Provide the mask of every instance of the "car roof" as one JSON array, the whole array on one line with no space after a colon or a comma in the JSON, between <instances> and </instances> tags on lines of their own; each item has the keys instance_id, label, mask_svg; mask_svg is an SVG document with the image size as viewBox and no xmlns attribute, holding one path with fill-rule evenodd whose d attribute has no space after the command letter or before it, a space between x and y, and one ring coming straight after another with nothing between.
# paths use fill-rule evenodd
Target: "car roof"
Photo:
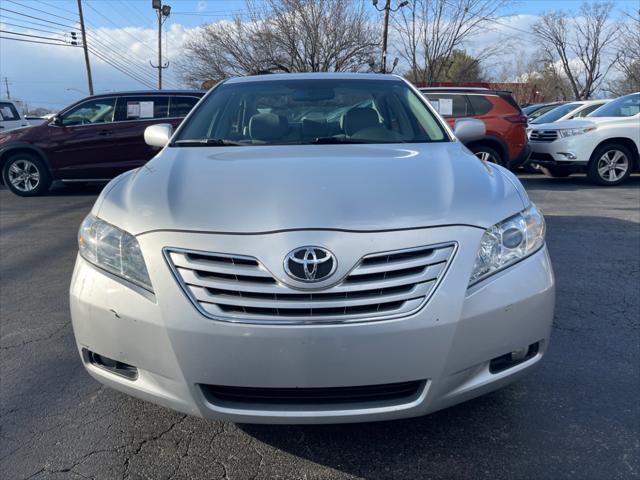
<instances>
[{"instance_id":1,"label":"car roof","mask_svg":"<svg viewBox=\"0 0 640 480\"><path fill-rule=\"evenodd\" d=\"M446 91L450 90L471 91L488 91L492 90L485 87L458 87L452 86L450 87L422 87L418 90L425 91L441 91L446 90Z\"/></svg>"},{"instance_id":2,"label":"car roof","mask_svg":"<svg viewBox=\"0 0 640 480\"><path fill-rule=\"evenodd\" d=\"M146 96L169 95L178 95L176 94L185 95L204 95L207 90L195 90L197 89L190 90L184 89L168 90L162 89L164 90L150 90L128 91L122 91L106 92L92 95L86 98L94 98L118 96L125 96L123 95L132 96Z\"/></svg>"},{"instance_id":3,"label":"car roof","mask_svg":"<svg viewBox=\"0 0 640 480\"><path fill-rule=\"evenodd\" d=\"M280 73L256 75L228 78L224 83L230 84L245 83L261 81L296 80L308 80L315 79L334 80L338 79L353 80L370 80L393 81L397 81L402 78L396 75L367 73L319 72L308 72L306 73Z\"/></svg>"},{"instance_id":4,"label":"car roof","mask_svg":"<svg viewBox=\"0 0 640 480\"><path fill-rule=\"evenodd\" d=\"M481 87L423 87L418 89L423 93L458 93L462 94L466 93L471 94L502 95L511 95L512 92L507 90L490 89Z\"/></svg>"}]
</instances>

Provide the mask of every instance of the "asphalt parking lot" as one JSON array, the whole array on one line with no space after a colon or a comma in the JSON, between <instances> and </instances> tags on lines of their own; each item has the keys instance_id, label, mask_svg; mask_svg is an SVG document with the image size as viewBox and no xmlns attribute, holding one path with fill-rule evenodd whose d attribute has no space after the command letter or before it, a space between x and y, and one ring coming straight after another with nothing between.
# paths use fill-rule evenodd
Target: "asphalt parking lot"
<instances>
[{"instance_id":1,"label":"asphalt parking lot","mask_svg":"<svg viewBox=\"0 0 640 480\"><path fill-rule=\"evenodd\" d=\"M550 351L534 374L500 391L426 417L392 422L331 426L265 426L229 424L185 416L102 387L85 373L75 348L68 310L67 292L76 250L76 229L95 199L100 187L58 188L46 197L22 199L0 189L0 349L1 401L0 478L69 479L89 478L206 479L284 478L301 479L367 478L492 479L624 479L640 477L640 176L634 176L625 186L613 188L593 187L582 177L555 179L525 174L523 180L533 200L544 210L548 224L548 243L557 277L557 305Z\"/></svg>"}]
</instances>

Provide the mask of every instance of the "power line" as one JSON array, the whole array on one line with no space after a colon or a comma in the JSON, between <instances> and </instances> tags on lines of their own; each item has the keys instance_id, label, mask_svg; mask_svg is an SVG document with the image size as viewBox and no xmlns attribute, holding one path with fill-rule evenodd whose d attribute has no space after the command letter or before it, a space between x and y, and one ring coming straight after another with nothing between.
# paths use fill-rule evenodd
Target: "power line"
<instances>
[{"instance_id":1,"label":"power line","mask_svg":"<svg viewBox=\"0 0 640 480\"><path fill-rule=\"evenodd\" d=\"M47 21L43 19L42 21L38 22L32 20L28 20L20 18L18 18L11 16L3 15L0 19L4 24L4 19L8 19L12 21L18 21L24 23L32 24L37 26L40 27L42 26L51 28L49 24L45 23ZM75 27L67 27L71 30L79 30ZM31 28L33 27L29 27L27 28Z\"/></svg>"},{"instance_id":2,"label":"power line","mask_svg":"<svg viewBox=\"0 0 640 480\"><path fill-rule=\"evenodd\" d=\"M17 5L30 11L35 11L47 14L47 15L65 20L73 22L77 22L77 20L76 19L72 19L51 13L47 11L38 9L31 6L27 6L13 0L2 0L16 5Z\"/></svg>"},{"instance_id":3,"label":"power line","mask_svg":"<svg viewBox=\"0 0 640 480\"><path fill-rule=\"evenodd\" d=\"M0 39L10 40L31 43L35 43L40 44L51 45L67 47L72 47L76 48L79 46L69 44L59 43L55 43L47 42L36 40L31 40L11 37L7 37L0 35Z\"/></svg>"},{"instance_id":4,"label":"power line","mask_svg":"<svg viewBox=\"0 0 640 480\"><path fill-rule=\"evenodd\" d=\"M46 2L42 0L35 0L39 3L40 3L53 8L60 11L71 14L77 16L79 15L77 11L68 10L60 7L59 5L54 5L50 3Z\"/></svg>"},{"instance_id":5,"label":"power line","mask_svg":"<svg viewBox=\"0 0 640 480\"><path fill-rule=\"evenodd\" d=\"M117 63L119 62L126 63L128 68L137 70L139 75L147 77L153 78L152 72L146 70L142 64L146 62L138 56L130 56L114 49L111 45L107 44L113 40L111 39L103 39L93 32L88 32L91 41L101 47L103 54L108 55L109 52L117 57L117 60L112 58L113 61ZM175 87L175 82L170 81L171 86ZM120 65L124 68L125 68L125 65Z\"/></svg>"},{"instance_id":6,"label":"power line","mask_svg":"<svg viewBox=\"0 0 640 480\"><path fill-rule=\"evenodd\" d=\"M100 53L109 58L113 62L118 64L121 68L126 69L146 80L153 81L153 77L152 73L145 69L139 64L127 57L123 57L121 53L116 51L91 35L91 41L100 48ZM114 59L113 55L117 56Z\"/></svg>"},{"instance_id":7,"label":"power line","mask_svg":"<svg viewBox=\"0 0 640 480\"><path fill-rule=\"evenodd\" d=\"M150 52L155 53L154 49L140 39L128 32L125 28L120 26L107 17L99 11L87 1L84 3L92 10L101 17L120 31L124 33L138 43L147 48ZM113 38L109 38L109 42L112 43L117 44L126 51L129 51L129 46L123 44L118 41L114 40ZM96 26L88 22L85 22L89 25L96 30L100 30ZM167 82L175 87L177 82L171 81ZM144 61L136 55L135 57L142 61ZM120 51L117 53L121 55Z\"/></svg>"},{"instance_id":8,"label":"power line","mask_svg":"<svg viewBox=\"0 0 640 480\"><path fill-rule=\"evenodd\" d=\"M30 31L35 31L57 35L65 35L66 33L55 32L50 30L46 30L33 27L15 24L3 21L2 20L2 24L10 26L24 29Z\"/></svg>"},{"instance_id":9,"label":"power line","mask_svg":"<svg viewBox=\"0 0 640 480\"><path fill-rule=\"evenodd\" d=\"M0 33L22 36L47 40L61 42L67 44L69 43L65 40L53 38L37 35L27 34L9 31L0 29Z\"/></svg>"},{"instance_id":10,"label":"power line","mask_svg":"<svg viewBox=\"0 0 640 480\"><path fill-rule=\"evenodd\" d=\"M42 22L45 22L53 24L67 28L76 29L76 27L74 27L56 22L29 15L16 11L4 8L5 7L0 7L0 10L9 12L15 14L34 19L38 20Z\"/></svg>"},{"instance_id":11,"label":"power line","mask_svg":"<svg viewBox=\"0 0 640 480\"><path fill-rule=\"evenodd\" d=\"M87 0L86 5L97 14L109 23L124 33L137 42L141 44L151 51L155 53L155 50L145 43L128 32L127 32L125 28L118 25L91 5Z\"/></svg>"},{"instance_id":12,"label":"power line","mask_svg":"<svg viewBox=\"0 0 640 480\"><path fill-rule=\"evenodd\" d=\"M104 56L96 50L90 47L90 51L96 56L105 62L118 70L122 73L126 75L140 83L148 88L152 89L154 88L152 84L147 82L147 80L141 78L136 75L122 68L111 60Z\"/></svg>"}]
</instances>

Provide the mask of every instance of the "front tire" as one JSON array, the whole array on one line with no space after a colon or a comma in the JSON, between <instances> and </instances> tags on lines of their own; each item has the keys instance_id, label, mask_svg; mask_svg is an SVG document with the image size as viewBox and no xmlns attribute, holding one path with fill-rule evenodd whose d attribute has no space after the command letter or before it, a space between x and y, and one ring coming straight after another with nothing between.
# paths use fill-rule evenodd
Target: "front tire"
<instances>
[{"instance_id":1,"label":"front tire","mask_svg":"<svg viewBox=\"0 0 640 480\"><path fill-rule=\"evenodd\" d=\"M612 143L600 146L594 152L589 162L587 172L588 178L593 182L599 185L612 186L620 184L628 178L632 169L632 154L626 146Z\"/></svg>"},{"instance_id":2,"label":"front tire","mask_svg":"<svg viewBox=\"0 0 640 480\"><path fill-rule=\"evenodd\" d=\"M506 168L506 163L500 154L494 149L488 146L481 144L473 145L470 149L479 159L483 161L497 164Z\"/></svg>"},{"instance_id":3,"label":"front tire","mask_svg":"<svg viewBox=\"0 0 640 480\"><path fill-rule=\"evenodd\" d=\"M2 176L5 184L14 194L25 197L36 196L46 193L50 188L52 181L51 176L43 161L36 156L30 153L19 153L10 157L3 166L2 171Z\"/></svg>"}]
</instances>

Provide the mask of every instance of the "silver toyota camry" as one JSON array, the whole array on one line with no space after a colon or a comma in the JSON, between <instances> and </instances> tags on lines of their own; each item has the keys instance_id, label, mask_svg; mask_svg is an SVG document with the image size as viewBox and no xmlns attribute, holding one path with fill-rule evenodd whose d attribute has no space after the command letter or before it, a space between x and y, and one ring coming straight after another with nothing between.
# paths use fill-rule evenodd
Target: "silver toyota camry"
<instances>
[{"instance_id":1,"label":"silver toyota camry","mask_svg":"<svg viewBox=\"0 0 640 480\"><path fill-rule=\"evenodd\" d=\"M365 74L279 74L229 79L217 85L199 103L175 133L165 123L147 128L145 141L163 149L144 167L122 174L107 185L79 229L79 250L70 290L72 320L79 353L88 372L98 381L134 396L190 414L247 423L329 423L385 420L423 415L497 389L525 374L540 361L548 345L554 309L554 278L545 243L545 220L512 173L475 157L460 142L485 133L481 122L462 119L452 131L415 88L397 76Z\"/></svg>"}]
</instances>

